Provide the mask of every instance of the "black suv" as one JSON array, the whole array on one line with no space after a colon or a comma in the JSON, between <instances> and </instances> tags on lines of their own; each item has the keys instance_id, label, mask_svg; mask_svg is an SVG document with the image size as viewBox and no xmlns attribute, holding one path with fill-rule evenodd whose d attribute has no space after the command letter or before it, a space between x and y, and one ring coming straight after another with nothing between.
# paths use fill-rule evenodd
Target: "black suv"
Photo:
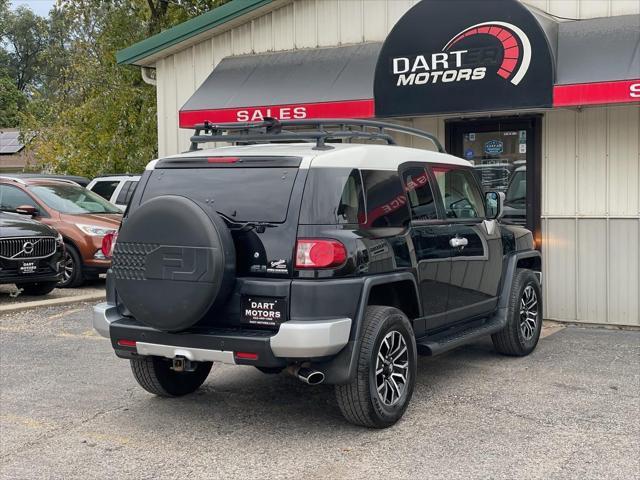
<instances>
[{"instance_id":1,"label":"black suv","mask_svg":"<svg viewBox=\"0 0 640 480\"><path fill-rule=\"evenodd\" d=\"M64 250L64 244L61 236L53 229L39 222L14 214L0 212L0 284L14 284L27 295L46 295L54 289L61 278L61 266Z\"/></svg>"},{"instance_id":2,"label":"black suv","mask_svg":"<svg viewBox=\"0 0 640 480\"><path fill-rule=\"evenodd\" d=\"M542 302L539 278L541 258L527 229L498 224L505 194L490 192L483 196L470 163L444 153L436 138L425 132L380 122L347 120L266 122L258 124L201 125L192 139L192 152L150 162L126 212L113 253L113 263L107 277L107 302L94 308L94 328L109 339L118 357L130 359L134 377L145 390L160 396L180 396L194 391L204 382L214 362L255 366L266 374L287 371L308 384L334 383L339 407L351 423L380 428L394 424L406 410L415 385L417 354L436 355L488 334L501 354L521 356L529 354L537 345L542 321ZM395 146L390 131L400 131L432 140L440 153ZM239 142L245 145L198 151L199 142Z\"/></svg>"}]
</instances>

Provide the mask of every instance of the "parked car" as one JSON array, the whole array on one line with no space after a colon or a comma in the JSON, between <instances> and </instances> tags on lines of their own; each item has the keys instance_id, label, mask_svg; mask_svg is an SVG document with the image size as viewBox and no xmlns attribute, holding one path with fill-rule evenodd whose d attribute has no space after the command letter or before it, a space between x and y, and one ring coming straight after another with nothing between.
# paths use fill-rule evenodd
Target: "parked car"
<instances>
[{"instance_id":1,"label":"parked car","mask_svg":"<svg viewBox=\"0 0 640 480\"><path fill-rule=\"evenodd\" d=\"M18 178L5 176L0 178L0 210L7 212L19 212L33 216L37 220L54 228L63 235L65 246L64 263L60 287L74 287L82 285L85 281L106 272L112 262L101 252L102 240L105 235L118 230L121 219L121 211L101 197L71 181L65 180L54 180L46 178Z\"/></svg>"},{"instance_id":2,"label":"parked car","mask_svg":"<svg viewBox=\"0 0 640 480\"><path fill-rule=\"evenodd\" d=\"M14 284L28 295L45 295L52 291L60 281L64 248L62 236L52 228L34 220L15 214L0 212L0 284Z\"/></svg>"},{"instance_id":3,"label":"parked car","mask_svg":"<svg viewBox=\"0 0 640 480\"><path fill-rule=\"evenodd\" d=\"M542 300L539 280L540 256L527 229L499 224L504 195L493 191L483 195L469 162L446 154L396 146L386 132L395 130L431 139L442 153L442 148L433 135L397 125L351 120L317 121L267 121L254 125L201 126L191 142L216 142L229 138L225 131L249 145L194 151L150 162L133 197L113 250L113 265L107 276L107 302L94 307L93 328L109 339L118 357L130 360L133 375L141 387L154 394L169 397L191 394L206 380L214 362L254 366L264 373L288 372L308 384L334 383L338 405L347 421L376 429L392 425L406 412L417 378L417 353L436 355L489 334L498 353L523 357L535 349L542 325ZM370 140L385 141L390 145L327 142L334 139L360 139L367 135ZM268 141L308 139L313 143L264 143Z\"/></svg>"},{"instance_id":4,"label":"parked car","mask_svg":"<svg viewBox=\"0 0 640 480\"><path fill-rule=\"evenodd\" d=\"M124 210L133 194L140 178L140 175L134 175L121 174L96 177L88 184L87 188L97 194Z\"/></svg>"},{"instance_id":5,"label":"parked car","mask_svg":"<svg viewBox=\"0 0 640 480\"><path fill-rule=\"evenodd\" d=\"M16 173L11 175L12 177L26 179L43 179L64 180L68 180L78 184L79 185L85 187L89 184L90 180L87 177L72 175L50 174L38 173Z\"/></svg>"}]
</instances>

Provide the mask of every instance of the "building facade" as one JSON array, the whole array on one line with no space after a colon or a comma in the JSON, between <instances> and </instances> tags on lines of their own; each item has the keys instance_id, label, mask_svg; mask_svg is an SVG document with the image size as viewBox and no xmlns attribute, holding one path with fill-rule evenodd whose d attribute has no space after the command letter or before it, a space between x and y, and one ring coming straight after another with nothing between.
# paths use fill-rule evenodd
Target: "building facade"
<instances>
[{"instance_id":1,"label":"building facade","mask_svg":"<svg viewBox=\"0 0 640 480\"><path fill-rule=\"evenodd\" d=\"M234 114L236 120L295 114L297 107L317 117L336 115L387 118L435 133L450 152L473 161L483 186L506 192L512 220L532 228L542 252L546 319L640 326L640 2L623 0L531 0L520 3L506 0L486 1L498 12L505 6L515 9L501 21L487 22L484 11L474 11L481 2L432 0L235 0L226 5L119 52L118 62L142 66L144 77L157 88L159 156L174 154L189 149L189 120L194 111L209 112L199 119L216 121ZM423 88L443 66L438 80L472 80L475 68L464 74L468 54L476 51L496 59L495 75L489 59L475 62L489 67L476 73L492 78L451 95L432 86L431 97ZM327 87L311 67L315 61L331 70L330 56L338 56L347 51L350 60L342 66L330 94L338 97L302 100ZM430 47L440 26L455 22L473 27L445 33L437 51ZM273 78L273 65L281 61L287 77ZM400 143L421 148L429 147L412 138L399 138ZM403 94L384 85L385 74L396 88L411 83ZM519 83L525 86L512 97L509 88ZM372 90L368 98L358 96L362 88ZM428 56L414 55L419 43ZM280 84L288 87L282 92L269 96ZM289 86L292 78L299 80L294 93ZM451 4L468 5L460 14ZM338 106L338 110L322 111L328 105ZM441 97L452 101L437 107ZM263 81L262 90L250 82ZM454 97L470 107L454 104ZM350 91L350 102L340 95ZM185 107L205 101L194 109ZM507 51L516 51L511 61Z\"/></svg>"}]
</instances>

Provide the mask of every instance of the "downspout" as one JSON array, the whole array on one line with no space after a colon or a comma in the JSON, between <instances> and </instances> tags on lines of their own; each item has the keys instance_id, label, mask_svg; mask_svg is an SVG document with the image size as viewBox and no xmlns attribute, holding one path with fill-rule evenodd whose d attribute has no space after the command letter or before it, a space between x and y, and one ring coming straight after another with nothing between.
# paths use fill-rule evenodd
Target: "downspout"
<instances>
[{"instance_id":1,"label":"downspout","mask_svg":"<svg viewBox=\"0 0 640 480\"><path fill-rule=\"evenodd\" d=\"M141 66L141 75L144 82L150 85L155 86L157 85L156 76L156 69L151 67L147 67L143 66L142 68Z\"/></svg>"}]
</instances>

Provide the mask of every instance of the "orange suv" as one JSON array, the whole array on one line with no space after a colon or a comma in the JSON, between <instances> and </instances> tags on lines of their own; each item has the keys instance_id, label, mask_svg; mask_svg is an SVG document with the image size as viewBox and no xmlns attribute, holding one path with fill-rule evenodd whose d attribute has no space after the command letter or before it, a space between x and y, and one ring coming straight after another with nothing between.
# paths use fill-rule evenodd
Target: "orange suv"
<instances>
[{"instance_id":1,"label":"orange suv","mask_svg":"<svg viewBox=\"0 0 640 480\"><path fill-rule=\"evenodd\" d=\"M66 248L65 252L63 274L59 287L76 287L106 271L112 262L101 252L102 240L105 235L118 230L121 222L121 210L101 197L74 182L67 180L40 178L20 178L0 175L0 210L28 215L43 223L55 228L63 237Z\"/></svg>"}]
</instances>

